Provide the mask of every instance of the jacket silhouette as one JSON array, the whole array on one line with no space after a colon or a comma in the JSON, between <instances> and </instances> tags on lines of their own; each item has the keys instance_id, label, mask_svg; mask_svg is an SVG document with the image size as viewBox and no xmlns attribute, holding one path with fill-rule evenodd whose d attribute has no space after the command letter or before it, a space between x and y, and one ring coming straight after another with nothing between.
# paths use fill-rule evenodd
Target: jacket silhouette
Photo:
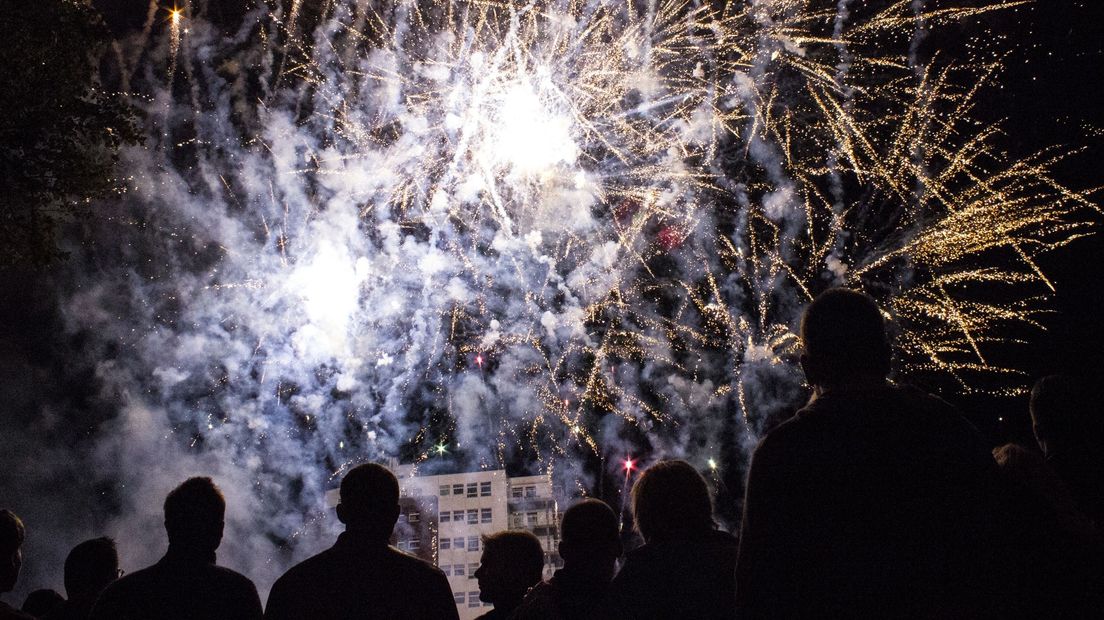
<instances>
[{"instance_id":1,"label":"jacket silhouette","mask_svg":"<svg viewBox=\"0 0 1104 620\"><path fill-rule=\"evenodd\" d=\"M331 548L296 565L275 582L264 614L267 620L325 619L330 620L359 618L429 620L459 618L447 579L440 570L421 560L395 549L376 537L360 537L349 531L342 533Z\"/></svg>"}]
</instances>

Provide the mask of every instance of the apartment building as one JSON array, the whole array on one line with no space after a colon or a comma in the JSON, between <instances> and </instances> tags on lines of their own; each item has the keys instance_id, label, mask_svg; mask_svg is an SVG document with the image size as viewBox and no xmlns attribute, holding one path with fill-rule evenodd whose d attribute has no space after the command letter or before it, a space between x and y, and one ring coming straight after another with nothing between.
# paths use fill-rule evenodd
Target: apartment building
<instances>
[{"instance_id":1,"label":"apartment building","mask_svg":"<svg viewBox=\"0 0 1104 620\"><path fill-rule=\"evenodd\" d=\"M436 564L447 576L462 620L475 618L488 610L490 605L480 601L478 585L474 575L482 553L482 536L506 529L527 529L539 537L546 552L546 578L562 563L557 552L559 515L559 504L551 482L546 476L507 477L504 469L453 474L418 476L413 466L400 465L393 468L400 483L400 519L392 542L396 547Z\"/></svg>"}]
</instances>

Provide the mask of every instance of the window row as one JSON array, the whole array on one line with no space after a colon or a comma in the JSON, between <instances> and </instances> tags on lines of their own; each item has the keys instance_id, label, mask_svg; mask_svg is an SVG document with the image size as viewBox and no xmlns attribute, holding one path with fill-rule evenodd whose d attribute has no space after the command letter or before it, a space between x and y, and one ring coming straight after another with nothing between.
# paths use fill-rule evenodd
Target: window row
<instances>
[{"instance_id":1,"label":"window row","mask_svg":"<svg viewBox=\"0 0 1104 620\"><path fill-rule=\"evenodd\" d=\"M466 599L468 607L473 608L482 606L485 607L489 607L493 604L486 602L481 602L479 599L479 591L471 591L466 593L462 592L454 593L454 601L459 606L463 606Z\"/></svg>"},{"instance_id":2,"label":"window row","mask_svg":"<svg viewBox=\"0 0 1104 620\"><path fill-rule=\"evenodd\" d=\"M529 485L525 486L520 486L512 487L510 491L510 496L515 499L520 498L533 498L537 497L535 485Z\"/></svg>"},{"instance_id":3,"label":"window row","mask_svg":"<svg viewBox=\"0 0 1104 620\"><path fill-rule=\"evenodd\" d=\"M475 579L475 573L479 567L479 563L470 563L466 564L443 564L438 567L446 576L453 576L462 577L466 576L471 579Z\"/></svg>"},{"instance_id":4,"label":"window row","mask_svg":"<svg viewBox=\"0 0 1104 620\"><path fill-rule=\"evenodd\" d=\"M421 547L421 541L418 539L413 539L409 540L401 540L396 543L396 547L401 550L410 551L418 551Z\"/></svg>"},{"instance_id":5,"label":"window row","mask_svg":"<svg viewBox=\"0 0 1104 620\"><path fill-rule=\"evenodd\" d=\"M534 511L523 513L513 513L511 516L511 527L531 526L539 525L539 520L538 513Z\"/></svg>"},{"instance_id":6,"label":"window row","mask_svg":"<svg viewBox=\"0 0 1104 620\"><path fill-rule=\"evenodd\" d=\"M470 524L483 523L492 523L492 508L483 508L481 509L474 509L450 511L440 511L439 520L442 523L454 522L459 523L466 522Z\"/></svg>"},{"instance_id":7,"label":"window row","mask_svg":"<svg viewBox=\"0 0 1104 620\"><path fill-rule=\"evenodd\" d=\"M470 536L465 539L464 537L448 538L441 538L439 544L440 550L457 549L466 549L469 551L478 551L480 548L480 536Z\"/></svg>"},{"instance_id":8,"label":"window row","mask_svg":"<svg viewBox=\"0 0 1104 620\"><path fill-rule=\"evenodd\" d=\"M488 497L492 495L492 483L488 481L486 482L448 485L440 485L439 490L439 496L465 496L470 498L479 497Z\"/></svg>"}]
</instances>

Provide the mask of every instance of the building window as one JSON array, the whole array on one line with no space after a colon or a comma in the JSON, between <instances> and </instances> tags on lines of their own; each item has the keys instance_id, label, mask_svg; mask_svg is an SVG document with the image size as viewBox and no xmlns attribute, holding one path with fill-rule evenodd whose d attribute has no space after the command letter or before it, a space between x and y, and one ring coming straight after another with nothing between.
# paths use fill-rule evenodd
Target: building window
<instances>
[{"instance_id":1,"label":"building window","mask_svg":"<svg viewBox=\"0 0 1104 620\"><path fill-rule=\"evenodd\" d=\"M408 548L413 551L414 550L420 550L420 539L414 539L409 542Z\"/></svg>"},{"instance_id":2,"label":"building window","mask_svg":"<svg viewBox=\"0 0 1104 620\"><path fill-rule=\"evenodd\" d=\"M450 485L440 485L439 490L439 496L446 496L450 495Z\"/></svg>"},{"instance_id":3,"label":"building window","mask_svg":"<svg viewBox=\"0 0 1104 620\"><path fill-rule=\"evenodd\" d=\"M511 498L522 498L523 491L522 487L512 487L511 490Z\"/></svg>"},{"instance_id":4,"label":"building window","mask_svg":"<svg viewBox=\"0 0 1104 620\"><path fill-rule=\"evenodd\" d=\"M446 576L450 576L451 572L451 565L440 565L439 568L443 573Z\"/></svg>"},{"instance_id":5,"label":"building window","mask_svg":"<svg viewBox=\"0 0 1104 620\"><path fill-rule=\"evenodd\" d=\"M480 485L480 496L487 497L492 495L492 482L481 482Z\"/></svg>"},{"instance_id":6,"label":"building window","mask_svg":"<svg viewBox=\"0 0 1104 620\"><path fill-rule=\"evenodd\" d=\"M420 513L416 512L412 512L408 514L408 522L412 523L416 523L420 521Z\"/></svg>"},{"instance_id":7,"label":"building window","mask_svg":"<svg viewBox=\"0 0 1104 620\"><path fill-rule=\"evenodd\" d=\"M469 563L468 566L468 573L469 579L475 579L476 577L475 573L476 573L479 567L479 563Z\"/></svg>"},{"instance_id":8,"label":"building window","mask_svg":"<svg viewBox=\"0 0 1104 620\"><path fill-rule=\"evenodd\" d=\"M453 576L465 576L465 564L458 564L453 566Z\"/></svg>"},{"instance_id":9,"label":"building window","mask_svg":"<svg viewBox=\"0 0 1104 620\"><path fill-rule=\"evenodd\" d=\"M451 513L448 511L442 511L440 514L440 522L445 523L450 522L451 518Z\"/></svg>"},{"instance_id":10,"label":"building window","mask_svg":"<svg viewBox=\"0 0 1104 620\"><path fill-rule=\"evenodd\" d=\"M397 541L395 546L400 550L404 550L406 547L406 542L401 540Z\"/></svg>"},{"instance_id":11,"label":"building window","mask_svg":"<svg viewBox=\"0 0 1104 620\"><path fill-rule=\"evenodd\" d=\"M476 483L467 483L467 490L466 495L468 498L472 498L477 497L478 488Z\"/></svg>"},{"instance_id":12,"label":"building window","mask_svg":"<svg viewBox=\"0 0 1104 620\"><path fill-rule=\"evenodd\" d=\"M525 516L525 521L526 525L537 525L537 514L534 510L534 512L527 512Z\"/></svg>"},{"instance_id":13,"label":"building window","mask_svg":"<svg viewBox=\"0 0 1104 620\"><path fill-rule=\"evenodd\" d=\"M536 486L526 486L524 490L526 498L536 498Z\"/></svg>"},{"instance_id":14,"label":"building window","mask_svg":"<svg viewBox=\"0 0 1104 620\"><path fill-rule=\"evenodd\" d=\"M468 591L468 608L480 607L479 595L479 591Z\"/></svg>"},{"instance_id":15,"label":"building window","mask_svg":"<svg viewBox=\"0 0 1104 620\"><path fill-rule=\"evenodd\" d=\"M464 510L459 510L457 511L453 511L452 518L453 522L462 522L464 519Z\"/></svg>"},{"instance_id":16,"label":"building window","mask_svg":"<svg viewBox=\"0 0 1104 620\"><path fill-rule=\"evenodd\" d=\"M453 547L456 549L465 549L465 540L462 536L458 538L453 538Z\"/></svg>"},{"instance_id":17,"label":"building window","mask_svg":"<svg viewBox=\"0 0 1104 620\"><path fill-rule=\"evenodd\" d=\"M469 509L467 512L467 524L474 524L478 523L479 517L479 511L476 509Z\"/></svg>"},{"instance_id":18,"label":"building window","mask_svg":"<svg viewBox=\"0 0 1104 620\"><path fill-rule=\"evenodd\" d=\"M457 605L462 605L465 601L465 592L460 592L458 593L454 593L454 600Z\"/></svg>"},{"instance_id":19,"label":"building window","mask_svg":"<svg viewBox=\"0 0 1104 620\"><path fill-rule=\"evenodd\" d=\"M490 523L492 520L492 508L483 508L480 512L480 523Z\"/></svg>"},{"instance_id":20,"label":"building window","mask_svg":"<svg viewBox=\"0 0 1104 620\"><path fill-rule=\"evenodd\" d=\"M453 484L452 487L452 495L462 495L464 492L464 484Z\"/></svg>"},{"instance_id":21,"label":"building window","mask_svg":"<svg viewBox=\"0 0 1104 620\"><path fill-rule=\"evenodd\" d=\"M480 538L477 536L472 536L467 538L468 551L478 551L480 547Z\"/></svg>"},{"instance_id":22,"label":"building window","mask_svg":"<svg viewBox=\"0 0 1104 620\"><path fill-rule=\"evenodd\" d=\"M451 539L447 538L442 538L440 541L440 550L447 550L451 548Z\"/></svg>"}]
</instances>

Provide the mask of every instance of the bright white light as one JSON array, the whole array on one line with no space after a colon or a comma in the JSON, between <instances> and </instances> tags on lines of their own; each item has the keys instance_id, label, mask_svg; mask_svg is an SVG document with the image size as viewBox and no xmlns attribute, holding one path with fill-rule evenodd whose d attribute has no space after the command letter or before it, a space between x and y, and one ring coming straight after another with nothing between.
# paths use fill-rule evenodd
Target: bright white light
<instances>
[{"instance_id":1,"label":"bright white light","mask_svg":"<svg viewBox=\"0 0 1104 620\"><path fill-rule=\"evenodd\" d=\"M343 250L329 244L320 246L313 259L302 263L296 268L289 281L294 293L301 299L307 320L324 335L330 353L338 353L343 351L350 322L358 308L361 277L357 273L355 261Z\"/></svg>"},{"instance_id":2,"label":"bright white light","mask_svg":"<svg viewBox=\"0 0 1104 620\"><path fill-rule=\"evenodd\" d=\"M564 115L556 113L543 103L532 86L522 81L509 87L502 96L495 117L489 145L498 164L509 165L513 173L522 176L533 176L548 172L559 163L571 165L576 162L579 150L571 135L571 120Z\"/></svg>"}]
</instances>

